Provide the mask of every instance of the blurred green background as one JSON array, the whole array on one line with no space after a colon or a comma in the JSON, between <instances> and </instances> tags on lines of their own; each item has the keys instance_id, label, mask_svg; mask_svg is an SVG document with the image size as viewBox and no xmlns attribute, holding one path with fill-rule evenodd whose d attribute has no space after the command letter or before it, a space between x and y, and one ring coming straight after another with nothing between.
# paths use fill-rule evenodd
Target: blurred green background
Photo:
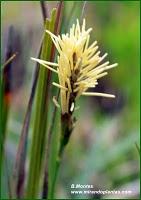
<instances>
[{"instance_id":1,"label":"blurred green background","mask_svg":"<svg viewBox=\"0 0 141 200\"><path fill-rule=\"evenodd\" d=\"M71 195L71 184L93 184L95 190L129 190L134 191L129 195L123 195L122 198L139 198L139 154L136 148L135 143L139 144L139 120L140 100L139 83L140 79L139 60L140 27L139 22L140 12L139 7L140 1L86 1L83 15L86 19L87 28L92 27L91 42L97 40L102 53L108 52L108 60L112 63L118 62L118 67L110 71L108 75L100 80L98 86L95 91L111 93L116 95L116 99L109 99L89 97L81 97L78 103L80 109L76 111L75 115L77 119L76 127L71 137L70 142L65 151L58 178L56 192L56 198L90 198L90 196ZM2 54L2 58L4 58L7 41L8 29L12 24L20 36L19 59L15 60L15 66L12 74L11 83L13 90L13 95L8 122L7 134L6 153L8 164L8 171L11 172L24 117L30 93L35 65L30 59L31 55L36 58L43 32L43 21L39 2L29 1L15 2L1 1ZM81 12L83 9L84 2L78 1L66 1L64 5L62 25L62 32L66 32L71 25L76 22L76 18L81 18ZM2 193L5 198L7 195L7 171L3 175L3 182ZM48 10L49 12L58 2L48 2ZM109 195L110 196L99 196L96 198L114 198ZM30 129L32 131L32 123Z\"/></svg>"}]
</instances>

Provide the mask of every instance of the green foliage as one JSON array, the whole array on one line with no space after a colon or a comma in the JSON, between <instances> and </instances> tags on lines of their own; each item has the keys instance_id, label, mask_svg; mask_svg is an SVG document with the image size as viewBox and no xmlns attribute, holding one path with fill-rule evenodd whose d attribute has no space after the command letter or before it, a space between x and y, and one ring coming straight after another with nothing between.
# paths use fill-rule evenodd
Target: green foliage
<instances>
[{"instance_id":1,"label":"green foliage","mask_svg":"<svg viewBox=\"0 0 141 200\"><path fill-rule=\"evenodd\" d=\"M79 196L70 196L70 186L72 183L89 184L94 184L97 188L104 187L108 190L131 185L135 186L134 182L139 180L139 155L138 157L139 146L135 145L135 141L138 145L139 137L139 102L140 98L139 87L140 78L139 73L139 2L135 1L128 1L124 2L120 1L87 1L84 13L87 27L92 27L93 31L91 35L93 40L97 40L102 52L109 52L109 62L118 62L119 66L115 69L109 72L109 82L113 89L118 91L125 99L124 105L111 117L103 114L93 99L81 98L77 103L80 109L74 112L78 122L67 147L60 167L58 179L57 175L60 162L58 155L60 135L60 110L56 108L55 118L52 118L54 110L54 106L52 102L52 96L56 95L56 90L53 86L49 92L48 88L48 70L40 66L38 83L36 94L36 99L33 112L34 118L30 127L30 132L28 140L28 146L32 150L28 152L27 163L29 160L29 168L27 171L27 183L25 196L28 198L34 198L39 196L39 190L41 195L44 172L44 163L47 158L48 182L48 199L58 198L73 199L81 197ZM0 120L0 125L1 131L4 126L7 130L7 154L8 166L10 175L12 174L13 162L17 144L18 144L20 131L22 127L23 119L22 113L26 110L26 104L22 103L18 106L14 97L7 125L7 120ZM39 6L38 2L26 3L23 2L22 5L30 5L29 7L38 17L35 19L30 16L33 23L27 26L27 32L30 32L31 46L31 51L29 56L35 57L35 51L38 47L42 31ZM61 32L66 33L77 18L80 19L83 3L79 1L65 1L64 4ZM11 4L7 3L8 7L3 2L3 16L8 13L5 10L11 9L9 20L4 17L5 27L2 29L5 30L8 24L12 22L12 15L17 16L12 23L18 24L26 33L26 26L24 27L22 23L17 20L21 17L20 9L21 3L15 2L11 8ZM33 62L29 61L27 69L27 81L17 94L19 99L28 96L28 91L30 87L30 78L34 69ZM40 58L46 60L50 61L51 48L52 44L51 39L47 34L44 34L42 50ZM9 198L8 181L6 164L4 162L4 171L2 175L2 198ZM51 19L47 19L44 28L54 32L54 25L56 17L56 10L52 10ZM55 2L48 2L49 8L54 7ZM56 81L57 77L53 75L51 80ZM2 103L3 96L2 91L0 99ZM57 183L55 189L55 183L57 177ZM25 50L26 46L22 44ZM1 144L4 146L4 140ZM49 82L50 87L52 82Z\"/></svg>"},{"instance_id":2,"label":"green foliage","mask_svg":"<svg viewBox=\"0 0 141 200\"><path fill-rule=\"evenodd\" d=\"M27 192L26 196L31 198L35 198L38 192L41 172L43 162L44 158L45 147L47 139L46 130L47 124L48 106L49 96L47 88L48 88L48 70L40 65L39 74L38 84L37 88L36 99L35 111L36 110L33 132L32 140L31 155L29 169L29 174L27 188ZM49 60L50 58L51 52L52 42L49 36L45 33L43 41L41 56L40 58L44 60ZM45 23L45 30L47 29L51 31L52 33L54 30L55 20L56 16L56 12L55 8L52 12L51 20L49 22L48 18Z\"/></svg>"}]
</instances>

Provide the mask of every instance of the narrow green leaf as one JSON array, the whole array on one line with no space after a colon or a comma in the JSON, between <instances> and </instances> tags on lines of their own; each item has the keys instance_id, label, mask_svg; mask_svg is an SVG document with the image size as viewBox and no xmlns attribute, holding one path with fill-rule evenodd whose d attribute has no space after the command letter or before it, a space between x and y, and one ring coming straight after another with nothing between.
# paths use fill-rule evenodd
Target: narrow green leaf
<instances>
[{"instance_id":1,"label":"narrow green leaf","mask_svg":"<svg viewBox=\"0 0 141 200\"><path fill-rule=\"evenodd\" d=\"M29 174L27 186L27 192L26 197L29 198L36 198L38 194L39 188L40 179L43 161L44 159L44 155L45 147L47 140L46 127L47 129L48 114L49 94L48 88L49 86L47 85L48 81L47 82L48 76L48 71L45 67L41 66L40 65L39 73L39 77L38 81L36 97L35 114L35 119L34 123L32 140L31 155L29 169ZM43 44L40 58L45 60L49 60L51 52L52 42L48 34L45 33L44 36ZM56 9L53 9L51 16L51 20L49 22L48 18L45 22L45 29L49 29L52 33L54 31L54 27L56 15Z\"/></svg>"},{"instance_id":2,"label":"narrow green leaf","mask_svg":"<svg viewBox=\"0 0 141 200\"><path fill-rule=\"evenodd\" d=\"M50 127L48 133L48 139L46 147L45 158L44 178L43 182L42 197L44 199L46 199L48 195L49 185L49 180L50 176L49 169L49 158L51 142L50 143L52 136L52 132L54 128L54 122L56 115L57 109L54 105L54 108L53 113L52 110L52 102L50 102L49 107L50 108L49 111L50 112L49 115L52 116L51 119L49 118ZM62 15L63 7L64 3L62 2L58 2L57 9L55 25L54 30L54 34L57 35L60 31ZM50 61L53 62L55 57L55 47L53 44L50 57ZM48 81L49 81L55 78L51 72L48 75ZM54 95L54 89L56 88L53 88L52 92L51 90L51 95ZM58 93L57 98L59 98L59 90ZM56 163L56 159L55 157L55 161ZM52 112L52 114L50 113Z\"/></svg>"}]
</instances>

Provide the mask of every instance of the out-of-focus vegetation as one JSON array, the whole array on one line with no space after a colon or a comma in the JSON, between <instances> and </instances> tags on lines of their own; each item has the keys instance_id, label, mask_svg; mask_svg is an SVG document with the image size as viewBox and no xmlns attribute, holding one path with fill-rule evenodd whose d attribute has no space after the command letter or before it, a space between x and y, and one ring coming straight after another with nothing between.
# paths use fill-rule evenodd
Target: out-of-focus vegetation
<instances>
[{"instance_id":1,"label":"out-of-focus vegetation","mask_svg":"<svg viewBox=\"0 0 141 200\"><path fill-rule=\"evenodd\" d=\"M139 1L90 1L86 2L83 15L86 19L87 27L92 27L91 40L97 40L102 53L108 52L108 58L111 63L118 62L118 67L110 71L107 77L100 80L99 85L95 90L96 91L111 93L116 94L116 99L112 100L99 97L98 98L90 97L81 97L78 104L81 108L74 113L77 118L76 127L71 137L69 144L66 149L61 166L57 182L56 193L56 198L89 198L90 196L71 195L71 184L94 184L94 190L131 190L133 194L121 197L126 198L139 198L139 155L135 143L136 141L139 146L139 117L140 103L139 82L140 78L139 71L139 37L140 33L139 28ZM8 188L7 184L8 174L12 173L12 169L26 108L30 93L35 65L30 59L31 56L36 58L43 32L43 22L39 2L14 2L2 1L2 25L2 62L4 62L5 50L7 43L8 27L13 24L15 31L19 33L17 49L19 47L19 57L13 62L13 66L11 78L11 84L13 89L8 121L6 147L6 162L2 176L2 197L7 198ZM61 32L68 31L68 29L76 20L76 18L80 18L83 5L81 2L66 1L64 7ZM48 2L48 8L49 12L56 4L56 2ZM109 196L99 196L99 198L105 198L112 199L113 195ZM31 135L30 133L28 146L30 150ZM29 129L32 133L32 122Z\"/></svg>"}]
</instances>

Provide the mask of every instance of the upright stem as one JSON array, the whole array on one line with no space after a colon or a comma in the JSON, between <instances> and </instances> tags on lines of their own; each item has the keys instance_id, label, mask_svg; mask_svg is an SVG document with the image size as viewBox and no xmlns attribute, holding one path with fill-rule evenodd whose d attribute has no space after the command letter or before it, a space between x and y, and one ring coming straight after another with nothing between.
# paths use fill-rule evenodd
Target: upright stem
<instances>
[{"instance_id":1,"label":"upright stem","mask_svg":"<svg viewBox=\"0 0 141 200\"><path fill-rule=\"evenodd\" d=\"M55 106L52 117L50 128L48 132L48 140L46 145L45 160L45 165L44 178L43 185L42 198L44 199L48 198L49 192L53 190L51 188L50 186L52 185L49 180L51 176L49 173L49 165L51 166L51 163L49 164L50 148L52 147L51 142L52 144L52 138L54 134L53 135L55 124L56 115L57 110L56 106ZM63 6L63 2L61 1L59 1L57 7L57 11L55 24L54 33L56 35L58 35L60 31L62 15ZM54 59L55 55L55 46L53 45L52 47L50 59L51 63ZM49 72L48 73L48 86L51 79L52 75L51 71ZM57 98L59 98L59 91L58 93ZM48 87L48 90L50 90L50 87ZM56 141L54 141L54 142L56 146Z\"/></svg>"},{"instance_id":2,"label":"upright stem","mask_svg":"<svg viewBox=\"0 0 141 200\"><path fill-rule=\"evenodd\" d=\"M47 79L48 75L48 70L40 65L38 84L36 96L36 109L34 125L33 132L32 140L31 155L29 169L29 174L27 186L27 192L26 197L34 199L37 198L38 193L39 189L40 178L42 167L42 166L44 159L45 148L47 136L46 131L47 124L48 118L48 113L49 95ZM47 33L44 37L44 38L41 55L41 59L48 60L49 60L51 52L52 42ZM56 16L56 9L53 9L51 17L51 20L46 20L45 29L49 29L52 33L54 31L54 27Z\"/></svg>"},{"instance_id":3,"label":"upright stem","mask_svg":"<svg viewBox=\"0 0 141 200\"><path fill-rule=\"evenodd\" d=\"M73 124L72 115L69 113L64 113L66 114L62 114L61 117L61 132L60 147L59 154L59 158L61 158L63 152L65 147L67 144L69 140L71 133L73 129Z\"/></svg>"},{"instance_id":4,"label":"upright stem","mask_svg":"<svg viewBox=\"0 0 141 200\"><path fill-rule=\"evenodd\" d=\"M53 182L52 180L51 194L50 198L53 199L54 199L54 195L55 185L58 173L58 172L60 165L62 156L65 148L69 141L71 133L72 133L73 127L73 121L72 114L68 113L67 113L61 115L61 129L60 144L58 154L58 156L56 160L55 172Z\"/></svg>"}]
</instances>

